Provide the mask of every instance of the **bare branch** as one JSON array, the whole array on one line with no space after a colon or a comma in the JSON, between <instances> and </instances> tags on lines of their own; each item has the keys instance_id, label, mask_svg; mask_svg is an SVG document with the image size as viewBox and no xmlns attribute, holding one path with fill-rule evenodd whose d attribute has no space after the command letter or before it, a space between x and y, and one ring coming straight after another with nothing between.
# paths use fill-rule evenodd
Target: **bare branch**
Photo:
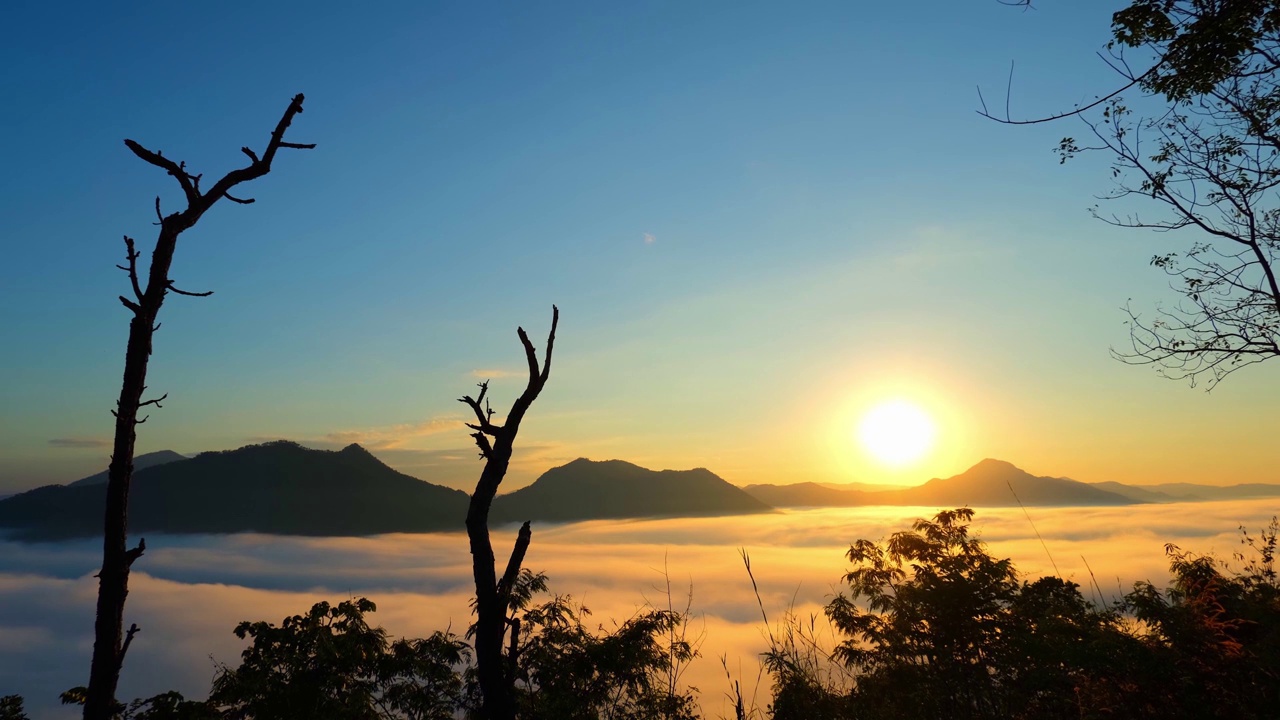
<instances>
[{"instance_id":1,"label":"bare branch","mask_svg":"<svg viewBox=\"0 0 1280 720\"><path fill-rule=\"evenodd\" d=\"M140 538L138 545L126 553L126 566L130 568L136 560L144 554L146 547L145 538Z\"/></svg>"},{"instance_id":2,"label":"bare branch","mask_svg":"<svg viewBox=\"0 0 1280 720\"><path fill-rule=\"evenodd\" d=\"M171 279L166 286L167 290L175 293L181 295L195 297L207 297L213 294L213 291L197 292L193 292L181 290L175 287Z\"/></svg>"},{"instance_id":3,"label":"bare branch","mask_svg":"<svg viewBox=\"0 0 1280 720\"><path fill-rule=\"evenodd\" d=\"M975 112L983 117L1007 125L1031 125L1051 122L1074 116L1079 116L1112 100L1138 84L1145 78L1151 75L1157 69L1153 67L1141 76L1134 78L1115 90L1084 105L1077 105L1074 109L1047 116L1024 120L1014 120L1008 116L1008 96L1006 100L1006 118L999 118L988 113L983 101L983 109Z\"/></svg>"},{"instance_id":4,"label":"bare branch","mask_svg":"<svg viewBox=\"0 0 1280 720\"><path fill-rule=\"evenodd\" d=\"M126 654L135 636L140 630L139 626L134 622L128 630L125 638L122 644L117 663L118 667L122 668Z\"/></svg>"},{"instance_id":5,"label":"bare branch","mask_svg":"<svg viewBox=\"0 0 1280 720\"><path fill-rule=\"evenodd\" d=\"M185 171L184 167L167 158L163 157L161 153L150 151L132 139L127 139L123 141L135 155L147 162L163 169L169 174L177 179L189 204L193 204L199 199L199 193L196 187L198 179L193 183L194 178Z\"/></svg>"},{"instance_id":6,"label":"bare branch","mask_svg":"<svg viewBox=\"0 0 1280 720\"><path fill-rule=\"evenodd\" d=\"M128 266L117 265L116 267L124 271L128 274L133 292L138 303L142 303L144 297L138 278L136 262L140 254L135 248L133 239L124 236ZM128 302L122 295L121 300L128 307L136 312L140 310L139 304Z\"/></svg>"},{"instance_id":7,"label":"bare branch","mask_svg":"<svg viewBox=\"0 0 1280 720\"><path fill-rule=\"evenodd\" d=\"M467 427L482 433L495 436L502 431L501 427L492 424L491 420L493 413L486 398L488 387L488 380L478 384L480 392L476 398L465 396L457 400L468 405L474 413L479 424L464 423Z\"/></svg>"},{"instance_id":8,"label":"bare branch","mask_svg":"<svg viewBox=\"0 0 1280 720\"><path fill-rule=\"evenodd\" d=\"M233 202L240 204L252 204L257 201L253 198L242 199L232 195L228 192L223 194L223 197Z\"/></svg>"},{"instance_id":9,"label":"bare branch","mask_svg":"<svg viewBox=\"0 0 1280 720\"><path fill-rule=\"evenodd\" d=\"M157 398L138 403L139 408L150 405L153 405L158 408L164 408L160 403L167 399L167 393Z\"/></svg>"},{"instance_id":10,"label":"bare branch","mask_svg":"<svg viewBox=\"0 0 1280 720\"><path fill-rule=\"evenodd\" d=\"M540 380L545 383L549 377L551 362L559 316L558 307L553 304L553 320L548 335L544 360Z\"/></svg>"},{"instance_id":11,"label":"bare branch","mask_svg":"<svg viewBox=\"0 0 1280 720\"><path fill-rule=\"evenodd\" d=\"M497 593L501 602L505 604L519 574L525 556L531 540L531 521L524 521L518 533L517 538L504 573L497 586Z\"/></svg>"}]
</instances>

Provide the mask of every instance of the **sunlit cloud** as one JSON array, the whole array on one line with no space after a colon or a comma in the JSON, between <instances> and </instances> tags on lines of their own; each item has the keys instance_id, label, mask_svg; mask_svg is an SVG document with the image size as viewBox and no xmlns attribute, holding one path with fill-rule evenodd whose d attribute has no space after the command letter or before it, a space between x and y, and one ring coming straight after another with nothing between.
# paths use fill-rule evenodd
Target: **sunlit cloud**
<instances>
[{"instance_id":1,"label":"sunlit cloud","mask_svg":"<svg viewBox=\"0 0 1280 720\"><path fill-rule=\"evenodd\" d=\"M647 233L643 233L643 240L644 244L648 245L652 245L656 242L656 238L653 234Z\"/></svg>"},{"instance_id":2,"label":"sunlit cloud","mask_svg":"<svg viewBox=\"0 0 1280 720\"><path fill-rule=\"evenodd\" d=\"M571 594L593 611L588 625L614 626L646 604L683 607L692 592L693 633L702 635L702 656L691 665L685 680L699 688L706 716L733 715L720 705L728 683L719 658L724 655L732 677L762 705L768 700L767 676L756 690L759 654L766 646L764 620L737 549L747 549L768 621L775 626L788 611L826 627L820 609L842 588L840 577L849 568L844 553L856 538L878 540L908 528L913 519L934 514L937 508L881 507L793 511L752 517L603 521L559 525L535 523L525 566L548 573L553 591ZM278 621L319 601L368 596L379 605L371 619L394 636L420 637L447 626L460 633L470 622L468 602L473 590L467 539L461 532L342 538L283 537L249 534L226 536L148 536L148 551L133 572L126 620L144 628L131 648L120 695L129 699L171 689L199 697L207 692L215 661L235 663L245 644L230 632L241 619ZM1031 577L1057 573L1080 584L1085 595L1114 596L1141 578L1163 585L1168 580L1164 542L1227 559L1239 548L1238 525L1256 530L1280 509L1271 499L1101 508L1029 508L1031 523L1019 508L979 509L973 527L995 556L1012 558L1020 571ZM100 544L91 540L29 545L0 541L0 671L0 689L23 692L35 719L76 716L57 705L56 693L83 682L92 645L92 622ZM499 527L492 535L500 557L513 545L516 527ZM548 444L538 452L555 453L564 449Z\"/></svg>"},{"instance_id":3,"label":"sunlit cloud","mask_svg":"<svg viewBox=\"0 0 1280 720\"><path fill-rule=\"evenodd\" d=\"M88 438L66 437L64 438L55 438L48 440L48 445L58 448L69 449L92 449L107 448L111 446L111 440L100 438Z\"/></svg>"},{"instance_id":4,"label":"sunlit cloud","mask_svg":"<svg viewBox=\"0 0 1280 720\"><path fill-rule=\"evenodd\" d=\"M381 450L400 449L423 438L461 429L463 418L459 415L433 418L422 422L339 430L312 436L281 438L273 436L257 436L246 438L246 442L257 443L281 439L288 439L305 445L326 449L339 448L355 443L371 450Z\"/></svg>"},{"instance_id":5,"label":"sunlit cloud","mask_svg":"<svg viewBox=\"0 0 1280 720\"><path fill-rule=\"evenodd\" d=\"M483 380L499 379L517 377L523 377L527 375L528 371L524 371L496 368L478 369L473 370L468 374L473 378Z\"/></svg>"},{"instance_id":6,"label":"sunlit cloud","mask_svg":"<svg viewBox=\"0 0 1280 720\"><path fill-rule=\"evenodd\" d=\"M321 436L321 440L338 444L358 443L369 449L397 448L417 439L458 429L460 420L456 415L431 419L424 422L331 432Z\"/></svg>"}]
</instances>

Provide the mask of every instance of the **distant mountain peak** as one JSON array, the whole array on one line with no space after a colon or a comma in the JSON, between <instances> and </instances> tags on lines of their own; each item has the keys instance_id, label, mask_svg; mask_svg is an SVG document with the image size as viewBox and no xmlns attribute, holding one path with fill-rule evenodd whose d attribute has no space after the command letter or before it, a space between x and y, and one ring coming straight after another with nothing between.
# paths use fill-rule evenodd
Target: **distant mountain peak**
<instances>
[{"instance_id":1,"label":"distant mountain peak","mask_svg":"<svg viewBox=\"0 0 1280 720\"><path fill-rule=\"evenodd\" d=\"M968 472L983 470L1022 470L1011 462L994 458L985 458L971 467Z\"/></svg>"},{"instance_id":2,"label":"distant mountain peak","mask_svg":"<svg viewBox=\"0 0 1280 720\"><path fill-rule=\"evenodd\" d=\"M163 450L134 456L134 468L135 472L159 465L188 459L187 457L171 450ZM108 478L108 471L105 470L67 484L68 487L78 487L89 485L107 484Z\"/></svg>"},{"instance_id":3,"label":"distant mountain peak","mask_svg":"<svg viewBox=\"0 0 1280 720\"><path fill-rule=\"evenodd\" d=\"M555 521L606 518L715 515L768 512L773 509L704 468L689 470L651 470L627 461L615 459L599 461L578 458L564 465L549 469L528 486L497 498L493 517L501 522L532 518Z\"/></svg>"}]
</instances>

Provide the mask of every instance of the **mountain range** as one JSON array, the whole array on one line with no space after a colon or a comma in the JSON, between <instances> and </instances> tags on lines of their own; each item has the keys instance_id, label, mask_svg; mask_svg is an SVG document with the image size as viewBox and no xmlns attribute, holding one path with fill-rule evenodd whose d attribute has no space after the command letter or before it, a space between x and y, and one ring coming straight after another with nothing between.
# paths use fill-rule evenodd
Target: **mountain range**
<instances>
[{"instance_id":1,"label":"mountain range","mask_svg":"<svg viewBox=\"0 0 1280 720\"><path fill-rule=\"evenodd\" d=\"M919 486L888 490L842 489L838 486L815 483L799 483L792 485L748 485L744 489L757 498L775 507L847 507L877 505L912 505L942 507L981 506L994 507L1022 505L1041 506L1118 505L1275 497L1280 497L1280 485L1255 483L1220 486L1180 483L1152 485L1129 485L1116 482L1085 483L1065 478L1034 476L1005 461L985 459L961 474L948 478L935 478Z\"/></svg>"},{"instance_id":2,"label":"mountain range","mask_svg":"<svg viewBox=\"0 0 1280 720\"><path fill-rule=\"evenodd\" d=\"M1034 506L1123 505L1147 501L1070 479L1034 476L1005 461L986 459L960 474L949 478L935 478L919 486L889 490L839 490L813 483L802 483L795 485L752 485L745 489L754 496L776 507L898 505L946 507L975 506L999 507L1021 504Z\"/></svg>"},{"instance_id":3,"label":"mountain range","mask_svg":"<svg viewBox=\"0 0 1280 720\"><path fill-rule=\"evenodd\" d=\"M356 443L338 451L314 450L285 440L227 451L203 453L189 459L179 455L155 453L146 467L135 470L130 489L129 532L204 533L256 532L303 535L363 535L394 532L462 531L470 497L464 492L423 481L395 471ZM705 469L652 471L621 461L593 462L582 458L546 472L531 485L495 499L490 515L495 523L529 520L548 521L667 516L696 516L769 512L773 509ZM65 485L48 485L0 501L0 525L22 539L38 540L96 536L102 533L105 477L99 474Z\"/></svg>"},{"instance_id":4,"label":"mountain range","mask_svg":"<svg viewBox=\"0 0 1280 720\"><path fill-rule=\"evenodd\" d=\"M335 451L309 449L286 440L203 454L190 458L166 450L137 457L130 489L130 533L214 533L255 532L304 535L362 535L395 532L462 531L469 499L463 491L426 482L391 469L358 444ZM1246 484L1223 487L1191 484L1129 485L1114 482L1084 483L1065 478L1034 476L1005 461L986 459L961 474L906 488L861 484L732 485L707 469L653 471L621 460L595 461L579 459L546 472L530 485L495 499L490 515L495 524L522 521L565 522L594 519L734 515L769 512L785 507L842 507L884 505L941 507L1114 505L1280 496L1280 485ZM65 485L44 486L0 500L0 527L22 540L96 536L102 532L105 471Z\"/></svg>"}]
</instances>

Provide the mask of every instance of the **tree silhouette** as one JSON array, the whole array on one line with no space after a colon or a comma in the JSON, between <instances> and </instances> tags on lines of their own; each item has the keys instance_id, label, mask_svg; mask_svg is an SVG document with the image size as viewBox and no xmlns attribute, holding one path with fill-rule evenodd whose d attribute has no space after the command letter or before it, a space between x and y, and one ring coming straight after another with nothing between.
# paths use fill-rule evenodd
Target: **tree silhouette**
<instances>
[{"instance_id":1,"label":"tree silhouette","mask_svg":"<svg viewBox=\"0 0 1280 720\"><path fill-rule=\"evenodd\" d=\"M1181 299L1146 316L1128 307L1131 349L1112 354L1128 364L1154 365L1163 376L1213 386L1233 371L1280 355L1280 208L1275 199L1280 184L1280 4L1274 0L1138 0L1113 15L1109 63L1121 77L1121 86L1096 100L1063 113L1024 121L994 117L984 108L980 113L1004 123L1029 124L1079 116L1093 137L1083 144L1068 136L1058 147L1063 162L1084 151L1102 151L1112 157L1111 173L1116 187L1101 199L1142 198L1159 206L1153 216L1130 212L1103 215L1095 206L1094 215L1108 224L1194 236L1181 248L1156 254L1150 264L1167 273ZM1137 47L1151 55L1144 71L1132 68L1123 51ZM1128 102L1121 94L1131 90L1142 97Z\"/></svg>"},{"instance_id":2,"label":"tree silhouette","mask_svg":"<svg viewBox=\"0 0 1280 720\"><path fill-rule=\"evenodd\" d=\"M167 394L143 401L153 336L158 328L157 317L167 293L201 297L212 293L178 290L169 274L179 235L194 226L215 203L224 198L243 205L255 201L230 194L240 184L267 175L280 148L309 149L315 145L285 142L284 135L296 115L302 112L304 96L298 93L290 102L261 156L247 146L240 149L251 160L246 166L230 171L206 190L200 189L202 175L189 172L184 162L177 162L128 139L124 144L139 158L164 170L180 184L187 208L164 216L158 195L154 203L159 229L145 287L140 279L137 261L141 254L132 238L124 237L127 265L118 266L128 274L132 297L120 296L121 303L132 313L121 390L116 409L112 411L116 418L112 456L108 471L102 567L98 575L100 583L96 610L94 650L84 705L85 720L109 720L118 710L115 693L126 651L139 630L136 623L123 633L123 614L131 566L145 551L145 539L131 549L127 549L127 520L129 487L133 472L136 426L148 420L137 416L142 408L153 405L159 408Z\"/></svg>"},{"instance_id":3,"label":"tree silhouette","mask_svg":"<svg viewBox=\"0 0 1280 720\"><path fill-rule=\"evenodd\" d=\"M488 524L491 505L508 468L515 439L524 416L544 387L549 375L559 312L553 304L553 317L541 366L534 347L522 327L516 330L525 352L529 372L526 388L513 404L502 426L493 422L494 412L487 401L488 381L479 384L480 391L476 397L465 396L459 400L468 405L476 416L476 423L467 423L485 464L470 500L466 520L476 593L475 649L482 716L494 720L514 720L516 712L511 676L503 667L503 639L506 633L510 596L521 574L521 566L531 538L530 522L526 521L522 526L502 577L498 578Z\"/></svg>"},{"instance_id":4,"label":"tree silhouette","mask_svg":"<svg viewBox=\"0 0 1280 720\"><path fill-rule=\"evenodd\" d=\"M0 696L0 720L28 720L28 716L25 714L23 698L17 695Z\"/></svg>"},{"instance_id":5,"label":"tree silhouette","mask_svg":"<svg viewBox=\"0 0 1280 720\"><path fill-rule=\"evenodd\" d=\"M222 667L215 678L209 701L228 720L265 720L269 718L323 718L335 720L361 720L377 718L403 718L411 720L450 720L462 700L462 680L454 669L467 661L466 645L450 634L438 632L428 638L388 642L385 630L367 624L364 615L376 610L374 603L362 597L333 606L326 602L316 603L307 614L288 617L279 627L265 622L242 622L235 630L237 637L253 639L237 668Z\"/></svg>"}]
</instances>

